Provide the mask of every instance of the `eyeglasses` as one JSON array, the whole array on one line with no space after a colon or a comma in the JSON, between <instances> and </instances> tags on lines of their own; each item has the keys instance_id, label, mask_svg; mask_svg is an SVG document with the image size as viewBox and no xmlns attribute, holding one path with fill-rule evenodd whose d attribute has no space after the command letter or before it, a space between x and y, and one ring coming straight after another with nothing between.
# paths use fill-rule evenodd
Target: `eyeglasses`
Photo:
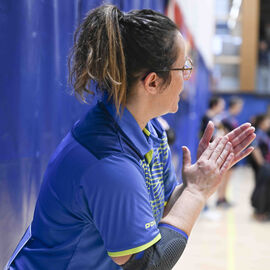
<instances>
[{"instance_id":1,"label":"eyeglasses","mask_svg":"<svg viewBox=\"0 0 270 270\"><path fill-rule=\"evenodd\" d=\"M184 80L189 80L191 76L193 68L193 64L192 60L188 57L187 56L184 66L181 68L175 68L159 70L154 70L157 72L175 71L181 71L183 72L183 76ZM149 73L148 73L141 79L144 80L146 78Z\"/></svg>"},{"instance_id":2,"label":"eyeglasses","mask_svg":"<svg viewBox=\"0 0 270 270\"><path fill-rule=\"evenodd\" d=\"M191 76L193 68L193 63L191 59L189 58L187 58L183 67L181 68L173 68L168 70L177 70L175 71L179 70L183 72L183 76L184 80L189 80Z\"/></svg>"},{"instance_id":3,"label":"eyeglasses","mask_svg":"<svg viewBox=\"0 0 270 270\"><path fill-rule=\"evenodd\" d=\"M167 71L181 71L183 72L183 76L184 80L189 80L191 76L193 67L193 63L191 59L188 57L187 56L184 66L181 68L173 68L165 70L160 70L156 72Z\"/></svg>"}]
</instances>

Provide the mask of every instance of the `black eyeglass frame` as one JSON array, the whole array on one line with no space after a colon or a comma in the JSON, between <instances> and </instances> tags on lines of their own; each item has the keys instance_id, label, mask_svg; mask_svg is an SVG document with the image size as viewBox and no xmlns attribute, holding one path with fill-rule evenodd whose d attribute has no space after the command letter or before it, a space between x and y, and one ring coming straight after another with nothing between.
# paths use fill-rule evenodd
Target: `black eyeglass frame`
<instances>
[{"instance_id":1,"label":"black eyeglass frame","mask_svg":"<svg viewBox=\"0 0 270 270\"><path fill-rule=\"evenodd\" d=\"M188 61L189 61L191 65L191 67L185 67L185 64L184 67L180 68L162 69L164 70L154 70L150 72L149 72L141 79L144 80L145 80L145 79L148 75L149 74L152 72L161 72L176 71L186 71L186 70L190 71L190 73L188 79L185 80L188 80L191 76L191 75L193 68L193 63L192 61L189 57L185 60Z\"/></svg>"}]
</instances>

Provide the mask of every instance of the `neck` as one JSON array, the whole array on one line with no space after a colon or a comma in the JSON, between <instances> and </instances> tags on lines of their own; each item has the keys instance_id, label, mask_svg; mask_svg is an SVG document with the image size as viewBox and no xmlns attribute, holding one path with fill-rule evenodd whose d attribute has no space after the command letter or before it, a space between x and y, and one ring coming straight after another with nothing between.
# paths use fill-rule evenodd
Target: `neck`
<instances>
[{"instance_id":1,"label":"neck","mask_svg":"<svg viewBox=\"0 0 270 270\"><path fill-rule=\"evenodd\" d=\"M146 111L140 106L135 106L132 104L128 103L126 106L129 111L135 119L142 130L144 129L146 125L152 118L152 117L148 115Z\"/></svg>"},{"instance_id":2,"label":"neck","mask_svg":"<svg viewBox=\"0 0 270 270\"><path fill-rule=\"evenodd\" d=\"M130 90L130 93L126 103L126 107L133 116L142 130L143 130L148 122L152 119L158 116L157 109L156 111L154 103L155 105L154 99L153 101L154 96L149 94L144 88L141 84L137 84L134 88Z\"/></svg>"}]
</instances>

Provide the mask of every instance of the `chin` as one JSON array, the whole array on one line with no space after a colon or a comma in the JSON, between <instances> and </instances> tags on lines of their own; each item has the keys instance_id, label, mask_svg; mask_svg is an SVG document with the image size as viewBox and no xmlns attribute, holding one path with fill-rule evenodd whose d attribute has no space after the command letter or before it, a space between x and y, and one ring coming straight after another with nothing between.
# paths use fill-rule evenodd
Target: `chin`
<instances>
[{"instance_id":1,"label":"chin","mask_svg":"<svg viewBox=\"0 0 270 270\"><path fill-rule=\"evenodd\" d=\"M176 113L178 110L178 105L174 107L170 110L169 114L170 113Z\"/></svg>"}]
</instances>

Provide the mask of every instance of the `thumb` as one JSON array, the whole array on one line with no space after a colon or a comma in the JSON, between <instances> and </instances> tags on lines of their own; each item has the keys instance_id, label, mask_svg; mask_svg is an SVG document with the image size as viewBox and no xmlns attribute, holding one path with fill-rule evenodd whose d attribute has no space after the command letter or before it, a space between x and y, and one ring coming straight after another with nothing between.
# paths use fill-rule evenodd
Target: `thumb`
<instances>
[{"instance_id":1,"label":"thumb","mask_svg":"<svg viewBox=\"0 0 270 270\"><path fill-rule=\"evenodd\" d=\"M183 168L186 166L190 166L191 164L191 158L190 149L189 151L188 147L184 146L182 147L183 155Z\"/></svg>"}]
</instances>

